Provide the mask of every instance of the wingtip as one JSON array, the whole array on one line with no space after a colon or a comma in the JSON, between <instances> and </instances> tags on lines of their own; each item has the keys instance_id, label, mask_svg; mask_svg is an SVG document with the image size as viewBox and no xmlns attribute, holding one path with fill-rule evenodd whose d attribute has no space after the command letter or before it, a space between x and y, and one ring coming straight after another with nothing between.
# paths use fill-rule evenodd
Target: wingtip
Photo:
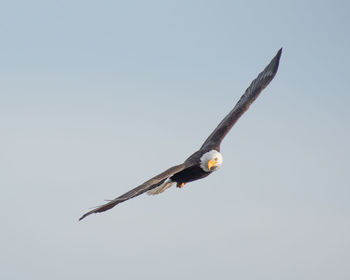
<instances>
[{"instance_id":1,"label":"wingtip","mask_svg":"<svg viewBox=\"0 0 350 280\"><path fill-rule=\"evenodd\" d=\"M80 221L86 217L86 215L84 215L80 217L78 221Z\"/></svg>"},{"instance_id":2,"label":"wingtip","mask_svg":"<svg viewBox=\"0 0 350 280\"><path fill-rule=\"evenodd\" d=\"M79 218L79 221L83 220L83 219L93 213L95 212L93 211L89 211L91 212L88 212L83 215Z\"/></svg>"},{"instance_id":3,"label":"wingtip","mask_svg":"<svg viewBox=\"0 0 350 280\"><path fill-rule=\"evenodd\" d=\"M123 201L124 200L116 199L114 200L112 200L107 203L96 208L86 213L79 218L79 221L92 214L94 214L98 213L103 212L112 208L116 205Z\"/></svg>"},{"instance_id":4,"label":"wingtip","mask_svg":"<svg viewBox=\"0 0 350 280\"><path fill-rule=\"evenodd\" d=\"M280 48L276 54L274 58L275 60L276 58L279 62L279 60L282 54L283 48Z\"/></svg>"},{"instance_id":5,"label":"wingtip","mask_svg":"<svg viewBox=\"0 0 350 280\"><path fill-rule=\"evenodd\" d=\"M272 70L273 75L275 75L277 72L279 65L280 58L282 53L283 48L280 48L275 56L271 61L269 65L266 67Z\"/></svg>"},{"instance_id":6,"label":"wingtip","mask_svg":"<svg viewBox=\"0 0 350 280\"><path fill-rule=\"evenodd\" d=\"M277 51L276 57L278 57L278 60L280 58L283 50L283 47L281 47L278 52Z\"/></svg>"}]
</instances>

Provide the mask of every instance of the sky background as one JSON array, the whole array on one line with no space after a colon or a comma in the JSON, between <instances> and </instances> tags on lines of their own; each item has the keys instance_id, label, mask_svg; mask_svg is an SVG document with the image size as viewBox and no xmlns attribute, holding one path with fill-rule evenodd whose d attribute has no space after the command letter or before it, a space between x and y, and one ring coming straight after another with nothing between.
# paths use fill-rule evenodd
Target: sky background
<instances>
[{"instance_id":1,"label":"sky background","mask_svg":"<svg viewBox=\"0 0 350 280\"><path fill-rule=\"evenodd\" d=\"M0 8L0 184L1 188L0 205L1 231L0 238L0 266L3 279L221 279L260 280L301 279L350 279L350 195L349 180L350 152L349 113L350 93L350 22L348 1L178 1L1 1ZM280 47L284 47L279 70L275 78L227 136L221 147L224 163L221 169L207 178L187 185L182 189L172 188L156 198L144 195L124 203L109 211L78 222L78 218L86 211L129 190L171 166L180 163L197 149L226 114L230 111L249 84L273 57Z\"/></svg>"}]
</instances>

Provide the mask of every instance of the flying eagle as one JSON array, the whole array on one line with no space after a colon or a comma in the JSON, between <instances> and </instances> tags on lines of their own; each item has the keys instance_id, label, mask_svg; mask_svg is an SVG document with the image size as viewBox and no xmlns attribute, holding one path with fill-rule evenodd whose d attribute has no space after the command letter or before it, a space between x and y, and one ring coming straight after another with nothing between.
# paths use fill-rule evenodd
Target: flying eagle
<instances>
[{"instance_id":1,"label":"flying eagle","mask_svg":"<svg viewBox=\"0 0 350 280\"><path fill-rule=\"evenodd\" d=\"M213 172L219 169L223 162L223 158L220 152L220 144L226 135L237 121L255 100L263 89L272 81L278 69L282 49L280 49L276 55L266 67L250 85L235 106L225 118L220 123L205 141L199 150L194 153L181 164L172 167L145 182L139 186L116 198L84 214L79 220L80 220L93 213L99 213L110 209L118 204L147 192L148 194L153 195L160 194L176 183L177 187L182 188L186 183L200 179L209 175Z\"/></svg>"}]
</instances>

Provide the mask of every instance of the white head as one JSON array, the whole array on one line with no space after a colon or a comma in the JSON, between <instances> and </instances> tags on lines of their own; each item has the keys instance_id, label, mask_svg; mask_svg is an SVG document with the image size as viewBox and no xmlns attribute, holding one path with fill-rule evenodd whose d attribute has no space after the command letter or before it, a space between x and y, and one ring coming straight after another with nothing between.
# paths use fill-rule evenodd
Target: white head
<instances>
[{"instance_id":1,"label":"white head","mask_svg":"<svg viewBox=\"0 0 350 280\"><path fill-rule=\"evenodd\" d=\"M200 166L204 171L209 172L215 171L218 169L219 169L223 162L223 158L221 154L219 152L215 150L212 150L208 152L202 155L202 156L200 159Z\"/></svg>"}]
</instances>

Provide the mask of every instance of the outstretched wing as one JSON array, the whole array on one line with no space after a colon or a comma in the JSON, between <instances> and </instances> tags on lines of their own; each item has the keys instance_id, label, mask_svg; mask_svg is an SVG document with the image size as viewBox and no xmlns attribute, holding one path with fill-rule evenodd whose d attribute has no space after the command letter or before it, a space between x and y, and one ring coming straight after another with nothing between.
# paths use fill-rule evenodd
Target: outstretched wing
<instances>
[{"instance_id":1,"label":"outstretched wing","mask_svg":"<svg viewBox=\"0 0 350 280\"><path fill-rule=\"evenodd\" d=\"M219 148L221 143L223 139L237 121L244 113L255 100L259 95L264 88L271 82L277 72L282 49L280 49L276 55L266 67L251 84L246 90L238 102L228 115L224 118L216 128L210 135L206 140L200 149L211 148Z\"/></svg>"},{"instance_id":2,"label":"outstretched wing","mask_svg":"<svg viewBox=\"0 0 350 280\"><path fill-rule=\"evenodd\" d=\"M139 186L116 198L103 205L100 206L84 214L79 220L83 219L89 215L95 213L99 213L110 209L120 203L135 197L156 187L162 183L168 178L175 174L192 165L192 164L187 162L182 164L174 166L170 168L158 175L145 182Z\"/></svg>"}]
</instances>

